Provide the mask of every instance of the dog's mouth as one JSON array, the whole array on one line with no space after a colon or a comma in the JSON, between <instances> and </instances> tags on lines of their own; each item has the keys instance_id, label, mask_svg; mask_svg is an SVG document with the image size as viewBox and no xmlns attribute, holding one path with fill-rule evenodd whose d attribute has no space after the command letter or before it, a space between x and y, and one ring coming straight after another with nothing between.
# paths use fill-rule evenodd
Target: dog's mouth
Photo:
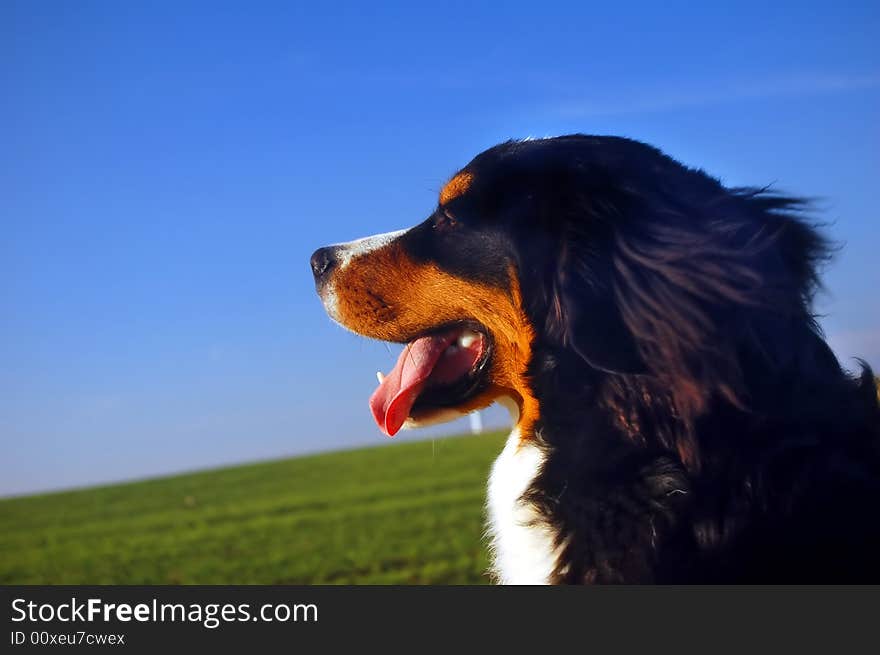
<instances>
[{"instance_id":1,"label":"dog's mouth","mask_svg":"<svg viewBox=\"0 0 880 655\"><path fill-rule=\"evenodd\" d=\"M457 407L476 394L485 386L491 351L491 341L486 330L478 324L469 323L433 330L409 341L400 355L393 369L386 375L379 373L379 385L370 398L370 407L377 425L388 436L395 435L408 418L420 419L442 409Z\"/></svg>"}]
</instances>

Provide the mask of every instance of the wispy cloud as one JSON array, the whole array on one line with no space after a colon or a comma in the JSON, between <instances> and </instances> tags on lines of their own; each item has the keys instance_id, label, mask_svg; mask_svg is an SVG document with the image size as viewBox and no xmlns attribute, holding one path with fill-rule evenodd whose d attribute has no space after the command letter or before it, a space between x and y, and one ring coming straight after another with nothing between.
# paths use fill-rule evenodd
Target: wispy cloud
<instances>
[{"instance_id":1,"label":"wispy cloud","mask_svg":"<svg viewBox=\"0 0 880 655\"><path fill-rule=\"evenodd\" d=\"M811 73L771 77L759 80L718 80L701 84L681 84L659 87L655 85L629 90L612 98L599 96L556 104L555 112L563 118L577 118L593 116L660 112L681 109L724 104L740 101L839 93L880 88L880 73L856 74L840 74Z\"/></svg>"}]
</instances>

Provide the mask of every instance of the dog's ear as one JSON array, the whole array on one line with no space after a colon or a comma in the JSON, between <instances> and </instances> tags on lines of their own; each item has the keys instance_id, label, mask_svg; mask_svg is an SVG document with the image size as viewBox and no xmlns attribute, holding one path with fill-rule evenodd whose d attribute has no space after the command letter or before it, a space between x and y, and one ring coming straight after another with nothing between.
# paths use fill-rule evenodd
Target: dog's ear
<instances>
[{"instance_id":1,"label":"dog's ear","mask_svg":"<svg viewBox=\"0 0 880 655\"><path fill-rule=\"evenodd\" d=\"M615 296L614 279L611 261L603 256L609 251L612 234L606 221L595 221L594 206L588 202L581 202L562 227L562 236L555 253L554 269L551 275L552 284L550 310L547 316L548 334L552 335L564 346L573 350L593 368L614 374L638 374L647 370L636 343L626 326Z\"/></svg>"},{"instance_id":2,"label":"dog's ear","mask_svg":"<svg viewBox=\"0 0 880 655\"><path fill-rule=\"evenodd\" d=\"M792 262L819 256L820 242L804 247L802 236L816 234L789 210L798 208L797 201L781 199L779 209L758 211L736 194L723 191L711 201L673 207L657 199L642 207L641 220L626 223L615 231L612 253L614 297L626 329L650 371L668 389L681 416L687 420L703 412L713 397L719 397L742 409L750 405L744 378L743 357L772 361L784 347L770 342L765 334L769 325L788 326L808 320L808 279Z\"/></svg>"},{"instance_id":3,"label":"dog's ear","mask_svg":"<svg viewBox=\"0 0 880 655\"><path fill-rule=\"evenodd\" d=\"M592 271L582 269L578 272L578 264L572 264L570 269L565 269L565 263L561 263L554 294L554 310L549 318L554 324L553 331L560 335L562 343L573 350L593 368L614 374L631 374L642 373L647 370L636 343L626 326L614 297L614 290L607 280L600 280Z\"/></svg>"},{"instance_id":4,"label":"dog's ear","mask_svg":"<svg viewBox=\"0 0 880 655\"><path fill-rule=\"evenodd\" d=\"M804 259L804 250L795 237L812 233L788 211L794 202L757 211L718 186L721 198L702 205L672 206L650 195L594 199L569 227L560 251L549 322L562 341L593 367L613 373L630 374L647 373L657 378L669 391L682 417L698 415L715 394L741 407L745 404L740 357L742 345L754 339L760 316L792 317L804 315L803 291L805 279L785 259ZM785 255L788 241L796 252L793 257Z\"/></svg>"}]
</instances>

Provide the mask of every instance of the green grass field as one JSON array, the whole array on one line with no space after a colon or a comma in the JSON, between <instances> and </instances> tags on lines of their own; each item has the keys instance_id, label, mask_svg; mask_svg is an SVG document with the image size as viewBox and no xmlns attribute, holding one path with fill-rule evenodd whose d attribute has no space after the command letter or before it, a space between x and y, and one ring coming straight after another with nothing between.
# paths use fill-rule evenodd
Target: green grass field
<instances>
[{"instance_id":1,"label":"green grass field","mask_svg":"<svg viewBox=\"0 0 880 655\"><path fill-rule=\"evenodd\" d=\"M486 582L487 555L482 533L485 484L490 464L503 445L501 433L395 444L372 448L288 459L90 489L0 500L0 584L116 584L479 583Z\"/></svg>"}]
</instances>

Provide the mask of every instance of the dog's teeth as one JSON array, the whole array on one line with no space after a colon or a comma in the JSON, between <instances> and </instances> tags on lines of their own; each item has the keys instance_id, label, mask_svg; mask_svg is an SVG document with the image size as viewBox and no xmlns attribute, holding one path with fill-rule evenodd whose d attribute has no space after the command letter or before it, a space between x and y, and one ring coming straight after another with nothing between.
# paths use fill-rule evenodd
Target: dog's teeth
<instances>
[{"instance_id":1,"label":"dog's teeth","mask_svg":"<svg viewBox=\"0 0 880 655\"><path fill-rule=\"evenodd\" d=\"M458 341L458 345L462 348L468 348L479 338L478 334L470 330L466 330L459 336Z\"/></svg>"},{"instance_id":2,"label":"dog's teeth","mask_svg":"<svg viewBox=\"0 0 880 655\"><path fill-rule=\"evenodd\" d=\"M381 371L377 371L376 374L377 379L380 384L384 381L385 377L385 376Z\"/></svg>"}]
</instances>

